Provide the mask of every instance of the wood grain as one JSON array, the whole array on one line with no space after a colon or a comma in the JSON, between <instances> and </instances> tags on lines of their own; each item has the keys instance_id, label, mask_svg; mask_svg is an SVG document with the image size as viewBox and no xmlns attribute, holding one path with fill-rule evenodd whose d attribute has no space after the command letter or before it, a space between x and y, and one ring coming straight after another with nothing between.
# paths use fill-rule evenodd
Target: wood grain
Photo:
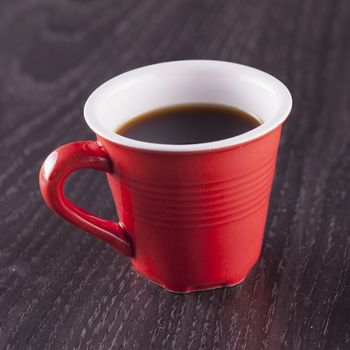
<instances>
[{"instance_id":1,"label":"wood grain","mask_svg":"<svg viewBox=\"0 0 350 350\"><path fill-rule=\"evenodd\" d=\"M0 230L0 349L310 349L350 349L350 150L350 2L346 0L328 1L307 0L193 1L113 1L51 0L5 1L0 2ZM294 98L294 110L284 129L269 213L262 256L246 281L237 287L187 295L170 294L151 284L133 272L127 259L116 255L112 249L54 216L44 204L38 191L37 174L44 157L54 148L66 142L94 137L82 120L82 107L89 93L108 78L135 67L161 61L187 58L206 58L233 61L254 66L275 75L289 86ZM93 212L111 218L115 215L104 176L91 171L74 174L67 187L70 197Z\"/></svg>"}]
</instances>

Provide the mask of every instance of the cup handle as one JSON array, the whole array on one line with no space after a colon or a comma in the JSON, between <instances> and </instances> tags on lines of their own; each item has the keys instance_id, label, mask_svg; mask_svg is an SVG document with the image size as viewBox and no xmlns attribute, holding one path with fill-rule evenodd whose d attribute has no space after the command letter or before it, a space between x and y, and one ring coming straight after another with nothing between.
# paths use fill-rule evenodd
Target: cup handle
<instances>
[{"instance_id":1,"label":"cup handle","mask_svg":"<svg viewBox=\"0 0 350 350\"><path fill-rule=\"evenodd\" d=\"M42 166L40 171L39 180L41 192L46 203L51 209L66 220L91 234L96 237L108 243L121 254L127 256L132 256L132 245L127 233L120 222L115 222L96 216L72 203L64 194L64 183L68 176L75 171L81 169L94 169L106 172L112 172L112 163L100 144L96 141L81 141L67 144L60 147L55 150L47 157Z\"/></svg>"}]
</instances>

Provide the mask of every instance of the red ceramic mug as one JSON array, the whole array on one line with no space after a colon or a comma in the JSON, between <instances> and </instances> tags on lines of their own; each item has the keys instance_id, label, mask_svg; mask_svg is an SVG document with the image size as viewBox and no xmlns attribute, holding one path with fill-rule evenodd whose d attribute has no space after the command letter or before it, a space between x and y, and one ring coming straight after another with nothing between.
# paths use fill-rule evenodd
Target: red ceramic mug
<instances>
[{"instance_id":1,"label":"red ceramic mug","mask_svg":"<svg viewBox=\"0 0 350 350\"><path fill-rule=\"evenodd\" d=\"M171 291L178 292L188 292L235 285L243 280L258 258L260 253L282 124L291 110L292 100L288 89L279 81L267 73L242 65L226 62L202 60L190 60L161 63L133 70L116 77L103 84L87 100L84 111L86 123L97 134L97 141L79 141L59 147L47 157L40 172L40 188L47 205L66 220L108 243L120 253L131 258L133 267L143 276ZM204 102L234 106L258 116L264 122L261 126L238 136L214 142L185 145L157 144L133 140L113 133L115 129L137 115L153 109L175 104ZM120 221L116 222L103 219L80 208L67 199L63 192L64 181L71 173L82 168L96 169L106 172Z\"/></svg>"}]
</instances>

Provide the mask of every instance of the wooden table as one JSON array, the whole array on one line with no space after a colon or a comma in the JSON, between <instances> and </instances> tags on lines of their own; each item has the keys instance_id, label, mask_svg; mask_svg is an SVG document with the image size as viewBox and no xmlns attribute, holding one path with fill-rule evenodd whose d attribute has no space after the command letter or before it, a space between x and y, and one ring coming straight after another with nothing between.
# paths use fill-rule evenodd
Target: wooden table
<instances>
[{"instance_id":1,"label":"wooden table","mask_svg":"<svg viewBox=\"0 0 350 350\"><path fill-rule=\"evenodd\" d=\"M54 0L2 1L0 5L0 190L1 213L0 226L0 349L9 349L332 349L350 349L350 16L350 0L333 0L167 1L112 1ZM291 89L294 100L293 113L284 128L261 258L244 283L236 287L186 295L171 294L139 277L131 268L128 259L119 256L109 247L58 218L45 206L38 189L38 170L44 158L53 148L70 141L95 138L83 121L82 112L85 99L99 84L120 73L136 67L162 61L191 58L219 59L251 65L275 75ZM75 173L66 187L70 198L91 211L107 218L116 217L104 175L93 171Z\"/></svg>"}]
</instances>

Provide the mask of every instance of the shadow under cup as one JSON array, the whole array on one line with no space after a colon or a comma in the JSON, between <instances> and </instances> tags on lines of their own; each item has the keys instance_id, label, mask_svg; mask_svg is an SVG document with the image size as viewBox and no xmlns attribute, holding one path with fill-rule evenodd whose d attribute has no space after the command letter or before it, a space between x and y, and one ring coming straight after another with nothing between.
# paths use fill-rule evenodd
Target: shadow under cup
<instances>
[{"instance_id":1,"label":"shadow under cup","mask_svg":"<svg viewBox=\"0 0 350 350\"><path fill-rule=\"evenodd\" d=\"M132 249L124 255L129 255L133 266L139 273L170 291L187 292L234 285L242 281L259 257L262 242L282 123L288 116L292 103L290 93L282 83L268 74L246 66L220 61L192 60L162 63L133 70L110 80L101 86L89 97L84 110L86 122L97 135L97 139L112 166L106 173L121 224ZM147 111L167 106L187 103L214 103L237 107L256 116L263 122L261 126L235 137L208 143L181 145L172 145L149 143L126 138L113 132L132 118ZM92 228L79 226L94 234ZM102 236L98 236L114 245Z\"/></svg>"}]
</instances>

